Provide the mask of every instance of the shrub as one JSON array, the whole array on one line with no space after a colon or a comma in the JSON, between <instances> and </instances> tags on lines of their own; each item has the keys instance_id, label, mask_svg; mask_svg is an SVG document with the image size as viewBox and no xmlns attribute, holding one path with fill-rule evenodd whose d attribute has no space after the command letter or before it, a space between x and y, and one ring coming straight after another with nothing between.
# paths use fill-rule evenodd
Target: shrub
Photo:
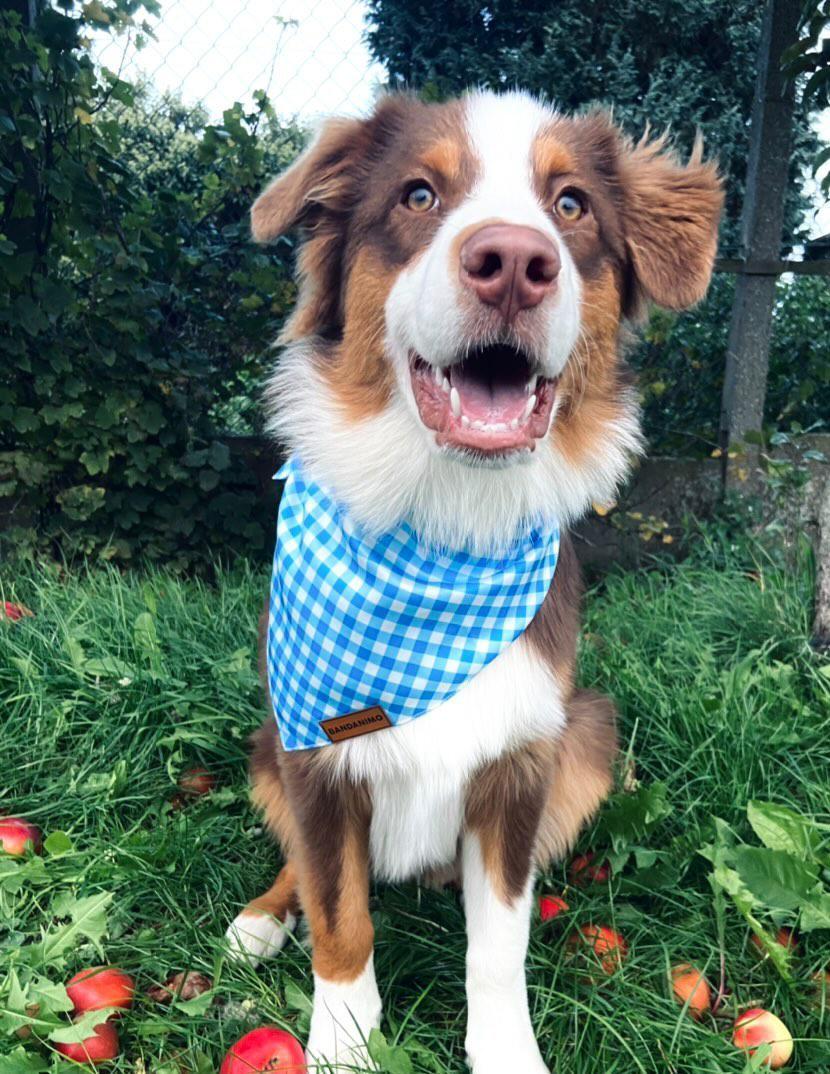
<instances>
[{"instance_id":1,"label":"shrub","mask_svg":"<svg viewBox=\"0 0 830 1074\"><path fill-rule=\"evenodd\" d=\"M717 445L719 414L735 277L716 273L706 300L698 309L681 315L655 310L644 332L642 340L631 355L637 372L644 409L644 421L652 452L664 454L692 455L708 453ZM824 277L796 276L779 280L773 324L765 414L766 433L779 429L797 433L807 429L826 429L830 405L830 355L826 344L830 336L830 290Z\"/></svg>"},{"instance_id":2,"label":"shrub","mask_svg":"<svg viewBox=\"0 0 830 1074\"><path fill-rule=\"evenodd\" d=\"M107 71L97 71L82 40L90 28L129 22L138 5L130 0L43 10L30 28L15 11L0 10L0 291L0 492L19 524L6 533L20 544L61 541L64 550L124 557L138 553L190 563L226 552L260 548L271 527L253 495L254 477L235 461L221 435L231 413L243 428L249 419L239 407L240 386L251 395L262 372L266 349L293 298L290 242L267 254L249 243L247 211L263 180L293 157L302 141L299 130L281 127L263 94L250 112L235 103L216 125L168 100L159 102Z\"/></svg>"}]
</instances>

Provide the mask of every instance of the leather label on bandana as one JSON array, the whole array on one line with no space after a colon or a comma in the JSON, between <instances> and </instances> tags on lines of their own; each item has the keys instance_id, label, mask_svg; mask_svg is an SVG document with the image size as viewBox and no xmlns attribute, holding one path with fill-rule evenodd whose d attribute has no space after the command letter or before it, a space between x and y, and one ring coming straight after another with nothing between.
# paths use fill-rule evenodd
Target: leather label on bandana
<instances>
[{"instance_id":1,"label":"leather label on bandana","mask_svg":"<svg viewBox=\"0 0 830 1074\"><path fill-rule=\"evenodd\" d=\"M368 708L342 716L330 718L320 721L321 727L331 742L335 743L382 729L392 727L392 723L384 710L379 705Z\"/></svg>"}]
</instances>

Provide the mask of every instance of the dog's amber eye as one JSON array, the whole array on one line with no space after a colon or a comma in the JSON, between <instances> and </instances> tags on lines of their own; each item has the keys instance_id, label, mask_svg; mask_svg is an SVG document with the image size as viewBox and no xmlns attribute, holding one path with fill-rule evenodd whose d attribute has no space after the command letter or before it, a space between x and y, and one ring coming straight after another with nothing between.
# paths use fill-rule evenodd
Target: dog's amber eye
<instances>
[{"instance_id":1,"label":"dog's amber eye","mask_svg":"<svg viewBox=\"0 0 830 1074\"><path fill-rule=\"evenodd\" d=\"M557 216L566 221L571 222L577 221L584 215L586 210L582 199L574 191L565 191L559 195L555 202L554 209Z\"/></svg>"},{"instance_id":2,"label":"dog's amber eye","mask_svg":"<svg viewBox=\"0 0 830 1074\"><path fill-rule=\"evenodd\" d=\"M429 186L424 183L420 183L409 189L404 198L404 204L411 210L418 213L424 213L435 207L439 203L435 193Z\"/></svg>"}]
</instances>

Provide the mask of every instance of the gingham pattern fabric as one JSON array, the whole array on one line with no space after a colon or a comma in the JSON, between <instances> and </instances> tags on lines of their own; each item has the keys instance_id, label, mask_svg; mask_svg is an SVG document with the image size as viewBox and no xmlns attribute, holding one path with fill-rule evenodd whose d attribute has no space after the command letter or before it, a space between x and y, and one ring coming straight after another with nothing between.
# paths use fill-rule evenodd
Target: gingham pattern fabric
<instances>
[{"instance_id":1,"label":"gingham pattern fabric","mask_svg":"<svg viewBox=\"0 0 830 1074\"><path fill-rule=\"evenodd\" d=\"M269 687L283 746L287 751L330 745L319 721L380 705L395 726L422 716L453 695L523 632L539 608L552 582L559 548L558 528L534 529L498 558L434 551L423 546L407 523L379 537L363 536L331 494L309 479L298 460L292 457L276 476L286 481L279 508L271 591L267 652Z\"/></svg>"}]
</instances>

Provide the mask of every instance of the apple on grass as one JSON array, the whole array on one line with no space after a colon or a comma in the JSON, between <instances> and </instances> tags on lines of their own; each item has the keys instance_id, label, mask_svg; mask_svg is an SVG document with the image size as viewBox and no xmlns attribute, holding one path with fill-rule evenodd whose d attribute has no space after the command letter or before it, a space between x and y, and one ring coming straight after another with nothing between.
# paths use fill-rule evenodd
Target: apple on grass
<instances>
[{"instance_id":1,"label":"apple on grass","mask_svg":"<svg viewBox=\"0 0 830 1074\"><path fill-rule=\"evenodd\" d=\"M303 1049L299 1043L290 1033L273 1026L262 1026L246 1034L233 1045L224 1058L220 1070L220 1074L252 1074L265 1071L283 1074L306 1074L307 1069Z\"/></svg>"},{"instance_id":2,"label":"apple on grass","mask_svg":"<svg viewBox=\"0 0 830 1074\"><path fill-rule=\"evenodd\" d=\"M753 1056L760 1046L767 1044L771 1046L770 1052L763 1064L771 1069L780 1069L788 1063L793 1053L793 1038L785 1024L775 1014L760 1008L751 1008L738 1017L734 1023L733 1044Z\"/></svg>"},{"instance_id":3,"label":"apple on grass","mask_svg":"<svg viewBox=\"0 0 830 1074\"><path fill-rule=\"evenodd\" d=\"M205 767L193 767L183 772L179 777L178 786L184 795L195 798L209 794L215 786L215 778Z\"/></svg>"},{"instance_id":4,"label":"apple on grass","mask_svg":"<svg viewBox=\"0 0 830 1074\"><path fill-rule=\"evenodd\" d=\"M119 1042L117 1030L114 1024L108 1020L95 1027L91 1035L80 1042L66 1043L56 1042L54 1046L59 1053L69 1059L79 1063L98 1065L113 1059L119 1054Z\"/></svg>"},{"instance_id":5,"label":"apple on grass","mask_svg":"<svg viewBox=\"0 0 830 1074\"><path fill-rule=\"evenodd\" d=\"M8 601L4 601L0 607L0 619L6 619L12 622L16 622L25 617L33 617L34 613L24 605Z\"/></svg>"},{"instance_id":6,"label":"apple on grass","mask_svg":"<svg viewBox=\"0 0 830 1074\"><path fill-rule=\"evenodd\" d=\"M705 976L695 967L687 962L672 967L670 975L673 994L681 1006L685 1007L693 1018L698 1019L711 1010L711 988Z\"/></svg>"},{"instance_id":7,"label":"apple on grass","mask_svg":"<svg viewBox=\"0 0 830 1074\"><path fill-rule=\"evenodd\" d=\"M78 1014L111 1007L126 1010L132 1006L136 983L130 975L113 966L96 966L80 971L72 977L66 986L67 993L74 1006L74 1013Z\"/></svg>"},{"instance_id":8,"label":"apple on grass","mask_svg":"<svg viewBox=\"0 0 830 1074\"><path fill-rule=\"evenodd\" d=\"M41 832L35 825L21 817L10 817L0 817L0 848L8 854L16 856L23 856L28 844L34 852L39 852L42 844Z\"/></svg>"},{"instance_id":9,"label":"apple on grass","mask_svg":"<svg viewBox=\"0 0 830 1074\"><path fill-rule=\"evenodd\" d=\"M540 917L543 922L552 920L563 913L567 913L570 908L568 903L561 896L551 895L541 895L538 900Z\"/></svg>"},{"instance_id":10,"label":"apple on grass","mask_svg":"<svg viewBox=\"0 0 830 1074\"><path fill-rule=\"evenodd\" d=\"M606 861L596 862L594 853L589 851L574 858L569 866L569 878L572 885L583 886L589 883L604 883L610 879L610 864Z\"/></svg>"},{"instance_id":11,"label":"apple on grass","mask_svg":"<svg viewBox=\"0 0 830 1074\"><path fill-rule=\"evenodd\" d=\"M599 964L604 974L610 976L619 968L628 953L628 944L620 933L610 927L593 924L587 924L580 927L572 934L567 943L567 949L572 956L581 951L588 956L592 963Z\"/></svg>"}]
</instances>

